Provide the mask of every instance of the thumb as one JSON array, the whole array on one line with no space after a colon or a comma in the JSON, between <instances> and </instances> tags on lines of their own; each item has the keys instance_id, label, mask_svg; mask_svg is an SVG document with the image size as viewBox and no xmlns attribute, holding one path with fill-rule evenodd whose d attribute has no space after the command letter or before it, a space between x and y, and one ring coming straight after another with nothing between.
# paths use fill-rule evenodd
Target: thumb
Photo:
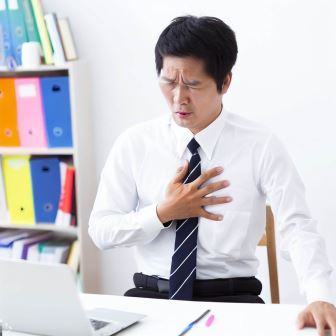
<instances>
[{"instance_id":1,"label":"thumb","mask_svg":"<svg viewBox=\"0 0 336 336\"><path fill-rule=\"evenodd\" d=\"M186 175L188 167L188 161L186 160L184 160L183 165L178 168L176 174L173 179L172 182L175 183L182 182L185 175Z\"/></svg>"},{"instance_id":2,"label":"thumb","mask_svg":"<svg viewBox=\"0 0 336 336\"><path fill-rule=\"evenodd\" d=\"M305 324L305 313L303 312L301 312L297 318L296 323L297 328L300 329L304 328Z\"/></svg>"}]
</instances>

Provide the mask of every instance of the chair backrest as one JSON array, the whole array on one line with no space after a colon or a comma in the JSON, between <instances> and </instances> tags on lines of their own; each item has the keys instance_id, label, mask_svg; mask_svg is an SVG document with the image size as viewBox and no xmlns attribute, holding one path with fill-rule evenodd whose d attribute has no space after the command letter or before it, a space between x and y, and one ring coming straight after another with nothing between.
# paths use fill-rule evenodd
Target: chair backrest
<instances>
[{"instance_id":1,"label":"chair backrest","mask_svg":"<svg viewBox=\"0 0 336 336\"><path fill-rule=\"evenodd\" d=\"M278 275L277 266L276 247L275 234L274 223L274 219L272 211L270 206L266 206L266 228L265 232L258 245L259 246L266 246L267 248L269 275L271 298L272 303L279 303L279 292Z\"/></svg>"}]
</instances>

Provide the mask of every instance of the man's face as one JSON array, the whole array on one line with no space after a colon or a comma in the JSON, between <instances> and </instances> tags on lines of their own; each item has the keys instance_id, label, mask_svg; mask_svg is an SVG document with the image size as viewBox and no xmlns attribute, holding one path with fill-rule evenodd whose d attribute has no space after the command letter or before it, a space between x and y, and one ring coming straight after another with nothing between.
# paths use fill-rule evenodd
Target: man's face
<instances>
[{"instance_id":1,"label":"man's face","mask_svg":"<svg viewBox=\"0 0 336 336\"><path fill-rule=\"evenodd\" d=\"M231 72L225 79L223 87L220 93L217 90L216 82L204 71L204 64L202 60L197 59L190 57L185 57L165 56L163 59L163 66L160 75L159 81L161 90L167 101L175 121L179 126L188 128L194 134L198 133L214 121L220 113L221 109L222 96L227 90L230 84L231 78Z\"/></svg>"}]
</instances>

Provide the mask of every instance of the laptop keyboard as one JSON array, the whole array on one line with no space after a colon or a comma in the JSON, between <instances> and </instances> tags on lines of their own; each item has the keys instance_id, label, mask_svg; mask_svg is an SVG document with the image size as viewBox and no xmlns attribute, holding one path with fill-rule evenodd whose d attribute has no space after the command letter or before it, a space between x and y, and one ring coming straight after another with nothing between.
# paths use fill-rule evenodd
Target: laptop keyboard
<instances>
[{"instance_id":1,"label":"laptop keyboard","mask_svg":"<svg viewBox=\"0 0 336 336\"><path fill-rule=\"evenodd\" d=\"M90 322L92 326L95 329L93 330L98 330L104 327L110 323L108 322L92 319L90 319Z\"/></svg>"}]
</instances>

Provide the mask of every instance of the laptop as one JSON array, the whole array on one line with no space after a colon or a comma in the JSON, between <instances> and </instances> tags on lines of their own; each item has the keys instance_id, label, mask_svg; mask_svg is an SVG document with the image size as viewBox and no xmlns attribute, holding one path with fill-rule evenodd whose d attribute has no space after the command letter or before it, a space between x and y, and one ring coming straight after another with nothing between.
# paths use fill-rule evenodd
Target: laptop
<instances>
[{"instance_id":1,"label":"laptop","mask_svg":"<svg viewBox=\"0 0 336 336\"><path fill-rule=\"evenodd\" d=\"M99 308L85 312L81 304L72 270L66 264L46 264L36 263L19 260L0 260L0 320L5 328L16 331L40 335L55 336L91 336L95 335L104 336L112 335L142 319L145 315L122 311Z\"/></svg>"}]
</instances>

